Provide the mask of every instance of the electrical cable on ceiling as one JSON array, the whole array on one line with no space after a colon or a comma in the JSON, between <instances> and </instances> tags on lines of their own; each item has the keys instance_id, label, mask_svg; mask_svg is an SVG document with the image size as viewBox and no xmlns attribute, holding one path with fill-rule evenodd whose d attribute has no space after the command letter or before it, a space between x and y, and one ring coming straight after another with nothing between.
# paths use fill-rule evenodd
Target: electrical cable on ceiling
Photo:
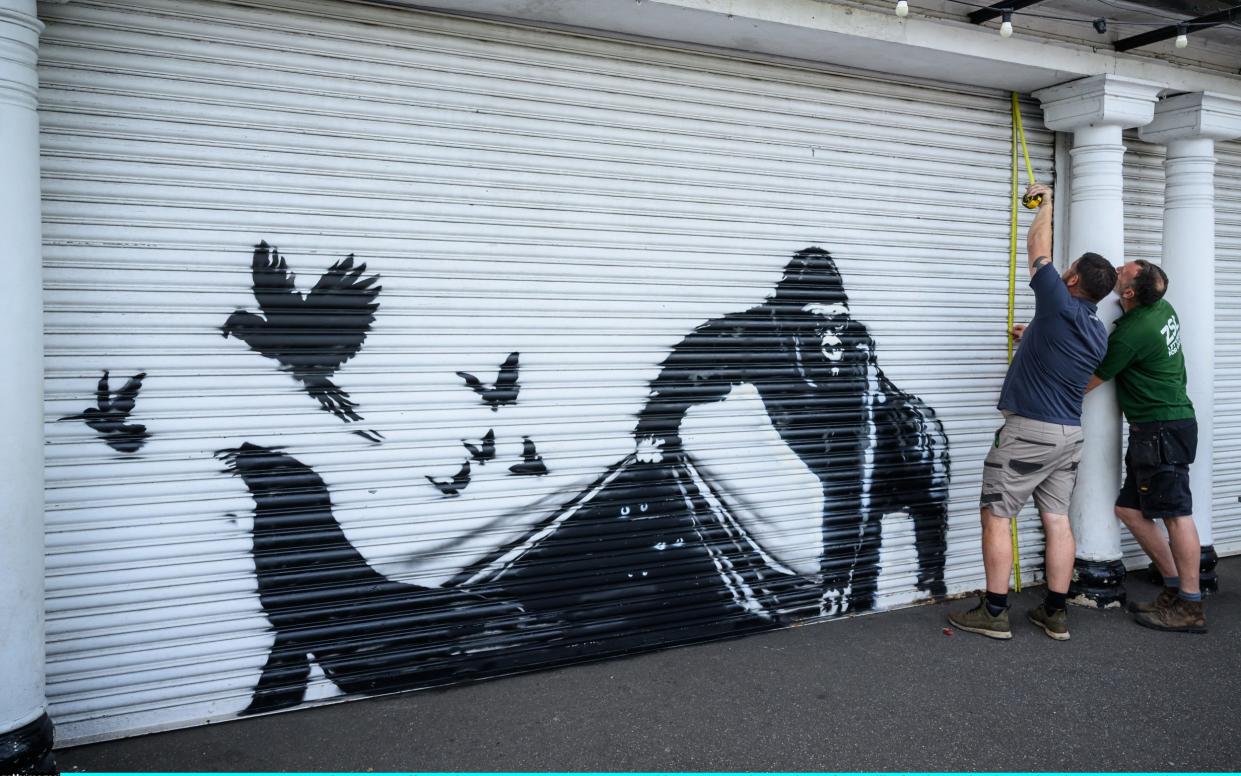
<instances>
[{"instance_id":1,"label":"electrical cable on ceiling","mask_svg":"<svg viewBox=\"0 0 1241 776\"><path fill-rule=\"evenodd\" d=\"M1093 24L1095 20L1082 16L1068 16L1040 13L1021 10L1020 14L1029 18L1075 23ZM1142 21L1130 21L1105 18L1105 23L1109 26L1141 26L1145 27L1156 26L1154 22ZM948 0L954 3L978 9L991 9L996 6L983 4L966 0ZM1188 28L1218 26L1216 23L1202 23L1198 24L1191 21L1180 22L1186 24ZM1225 10L1241 14L1241 4ZM1177 21L1172 17L1160 17L1173 21ZM1229 22L1229 26L1239 26L1234 22Z\"/></svg>"},{"instance_id":2,"label":"electrical cable on ceiling","mask_svg":"<svg viewBox=\"0 0 1241 776\"><path fill-rule=\"evenodd\" d=\"M1119 52L1172 37L1168 25L1160 26L1154 22L1111 19L1104 17L1089 18L1020 11L1027 18L1074 23L1086 23L1091 25L1096 33L1105 34L1110 26L1126 26L1157 27L1152 30L1113 43ZM1241 15L1241 4L1230 8L1190 20L1180 20L1143 9L1131 9L1137 13L1146 13L1166 21L1174 21L1175 47L1181 49L1188 47L1188 34L1196 30L1220 26L1241 28L1241 24L1234 20ZM1001 15L1000 36L1007 38L1013 34L1013 15L1026 6L1039 0L1011 0L1007 3L997 3L985 5L967 0L949 0L954 3L980 9L970 14L970 20L978 24ZM896 15L903 18L909 14L910 8L908 0L899 0L895 7ZM1110 7L1126 11L1131 10L1106 0L1099 0Z\"/></svg>"},{"instance_id":3,"label":"electrical cable on ceiling","mask_svg":"<svg viewBox=\"0 0 1241 776\"><path fill-rule=\"evenodd\" d=\"M1141 13L1150 15L1168 21L1178 21L1180 17L1170 16L1151 9L1143 8L1127 8L1110 0L1096 0L1100 3L1124 12L1131 13Z\"/></svg>"}]
</instances>

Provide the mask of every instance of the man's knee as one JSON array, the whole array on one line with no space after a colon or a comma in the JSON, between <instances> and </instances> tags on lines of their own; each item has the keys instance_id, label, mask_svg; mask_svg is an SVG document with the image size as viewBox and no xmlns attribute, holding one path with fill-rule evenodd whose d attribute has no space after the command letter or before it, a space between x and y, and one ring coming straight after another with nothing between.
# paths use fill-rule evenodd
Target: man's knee
<instances>
[{"instance_id":1,"label":"man's knee","mask_svg":"<svg viewBox=\"0 0 1241 776\"><path fill-rule=\"evenodd\" d=\"M1170 536L1177 534L1197 534L1197 528L1192 516L1188 515L1164 518L1164 524Z\"/></svg>"},{"instance_id":2,"label":"man's knee","mask_svg":"<svg viewBox=\"0 0 1241 776\"><path fill-rule=\"evenodd\" d=\"M1145 517L1139 509L1118 505L1114 506L1114 512L1117 518L1125 525L1131 527L1136 523L1141 521L1145 521Z\"/></svg>"},{"instance_id":3,"label":"man's knee","mask_svg":"<svg viewBox=\"0 0 1241 776\"><path fill-rule=\"evenodd\" d=\"M980 510L980 514L982 525L986 527L991 525L997 521L1007 521L1011 519L1010 517L999 515L992 511L989 506L983 506Z\"/></svg>"},{"instance_id":4,"label":"man's knee","mask_svg":"<svg viewBox=\"0 0 1241 776\"><path fill-rule=\"evenodd\" d=\"M1053 512L1041 512L1039 513L1043 525L1046 530L1064 530L1069 528L1070 523L1068 514Z\"/></svg>"}]
</instances>

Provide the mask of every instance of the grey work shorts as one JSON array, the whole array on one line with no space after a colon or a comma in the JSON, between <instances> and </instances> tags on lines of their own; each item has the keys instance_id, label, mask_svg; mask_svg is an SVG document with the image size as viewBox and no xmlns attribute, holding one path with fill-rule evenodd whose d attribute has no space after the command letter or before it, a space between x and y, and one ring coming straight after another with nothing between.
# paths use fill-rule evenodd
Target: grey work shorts
<instances>
[{"instance_id":1,"label":"grey work shorts","mask_svg":"<svg viewBox=\"0 0 1241 776\"><path fill-rule=\"evenodd\" d=\"M1083 439L1081 426L1062 425L1035 420L1006 413L1005 424L996 432L995 443L985 460L980 504L995 516L1009 518L1017 515L1032 494L1039 512L1068 515L1070 498L1076 481Z\"/></svg>"}]
</instances>

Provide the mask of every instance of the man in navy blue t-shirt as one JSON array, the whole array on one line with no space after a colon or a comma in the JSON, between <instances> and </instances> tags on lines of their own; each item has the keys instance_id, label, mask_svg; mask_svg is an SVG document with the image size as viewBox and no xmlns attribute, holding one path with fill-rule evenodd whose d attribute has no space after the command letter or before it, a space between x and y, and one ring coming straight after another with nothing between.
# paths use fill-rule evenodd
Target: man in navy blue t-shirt
<instances>
[{"instance_id":1,"label":"man in navy blue t-shirt","mask_svg":"<svg viewBox=\"0 0 1241 776\"><path fill-rule=\"evenodd\" d=\"M1027 245L1032 288L1036 299L1036 314L1028 326L1015 326L1011 336L1021 341L1001 390L998 406L1006 418L985 461L981 499L982 545L987 584L986 594L975 608L949 614L949 621L960 629L1002 639L1011 638L1007 606L1008 582L1013 555L1008 525L1033 494L1045 530L1048 591L1045 602L1028 613L1028 619L1055 640L1069 639L1065 606L1075 555L1075 544L1068 518L1069 501L1076 479L1082 444L1081 409L1086 385L1107 351L1107 330L1097 315L1096 305L1116 284L1116 270L1100 255L1086 252L1060 277L1051 262L1052 191L1046 186L1034 185L1027 194L1043 196L1043 203L1029 229Z\"/></svg>"}]
</instances>

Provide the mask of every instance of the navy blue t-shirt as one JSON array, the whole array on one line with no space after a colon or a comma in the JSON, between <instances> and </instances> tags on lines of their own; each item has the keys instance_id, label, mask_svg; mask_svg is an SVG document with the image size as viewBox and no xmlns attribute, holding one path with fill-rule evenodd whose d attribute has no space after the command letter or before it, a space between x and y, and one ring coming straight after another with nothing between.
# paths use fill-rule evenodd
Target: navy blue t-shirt
<instances>
[{"instance_id":1,"label":"navy blue t-shirt","mask_svg":"<svg viewBox=\"0 0 1241 776\"><path fill-rule=\"evenodd\" d=\"M1107 352L1107 330L1097 315L1096 305L1072 295L1050 263L1038 268L1030 282L1036 298L1036 311L1022 338L1003 384L998 407L1023 417L1055 424L1079 426L1085 386Z\"/></svg>"}]
</instances>

